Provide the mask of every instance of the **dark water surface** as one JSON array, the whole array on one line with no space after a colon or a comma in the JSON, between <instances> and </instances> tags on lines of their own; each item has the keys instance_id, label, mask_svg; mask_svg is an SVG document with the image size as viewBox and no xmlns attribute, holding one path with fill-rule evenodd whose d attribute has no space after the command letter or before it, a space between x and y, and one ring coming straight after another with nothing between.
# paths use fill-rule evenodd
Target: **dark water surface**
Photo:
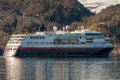
<instances>
[{"instance_id":1,"label":"dark water surface","mask_svg":"<svg viewBox=\"0 0 120 80\"><path fill-rule=\"evenodd\" d=\"M69 59L65 58L64 59L62 58L56 59L48 58L21 58L7 57L5 58L1 57L0 60L0 80L120 80L120 62L119 57L109 58L67 58Z\"/></svg>"}]
</instances>

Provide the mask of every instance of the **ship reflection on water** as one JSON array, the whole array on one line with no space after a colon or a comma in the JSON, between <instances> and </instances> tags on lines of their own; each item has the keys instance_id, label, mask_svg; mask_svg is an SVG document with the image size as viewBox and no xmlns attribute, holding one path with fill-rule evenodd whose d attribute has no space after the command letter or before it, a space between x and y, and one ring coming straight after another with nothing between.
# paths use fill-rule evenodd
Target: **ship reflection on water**
<instances>
[{"instance_id":1,"label":"ship reflection on water","mask_svg":"<svg viewBox=\"0 0 120 80\"><path fill-rule=\"evenodd\" d=\"M120 79L120 62L115 60L112 60L108 58L85 58L75 59L71 58L67 59L50 59L30 58L19 58L7 57L6 59L5 57L6 69L6 79L9 80L111 80L109 79L113 80Z\"/></svg>"},{"instance_id":2,"label":"ship reflection on water","mask_svg":"<svg viewBox=\"0 0 120 80\"><path fill-rule=\"evenodd\" d=\"M22 64L20 60L20 59L9 57L4 59L6 60L6 79L9 80L21 80L21 69L22 71L21 67L22 69L21 64Z\"/></svg>"}]
</instances>

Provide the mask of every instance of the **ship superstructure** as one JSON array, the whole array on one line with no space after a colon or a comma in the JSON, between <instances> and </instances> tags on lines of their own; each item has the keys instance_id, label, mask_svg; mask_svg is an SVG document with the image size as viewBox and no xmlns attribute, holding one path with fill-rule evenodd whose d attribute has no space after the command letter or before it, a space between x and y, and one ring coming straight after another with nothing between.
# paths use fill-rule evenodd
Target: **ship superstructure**
<instances>
[{"instance_id":1,"label":"ship superstructure","mask_svg":"<svg viewBox=\"0 0 120 80\"><path fill-rule=\"evenodd\" d=\"M18 35L12 35L6 46L4 51L4 55L8 56L12 56L16 54L17 50L21 48L23 42L26 37L26 35L20 34Z\"/></svg>"},{"instance_id":2,"label":"ship superstructure","mask_svg":"<svg viewBox=\"0 0 120 80\"><path fill-rule=\"evenodd\" d=\"M26 55L31 56L62 56L71 56L88 55L108 55L108 54L113 48L113 46L110 41L110 38L105 38L103 34L99 32L97 32L86 30L82 30L70 31L72 32L66 31L56 30L52 32L42 31L44 32L37 32L36 34L20 35L12 35L12 36L8 42L5 49L4 54L6 56L22 56Z\"/></svg>"}]
</instances>

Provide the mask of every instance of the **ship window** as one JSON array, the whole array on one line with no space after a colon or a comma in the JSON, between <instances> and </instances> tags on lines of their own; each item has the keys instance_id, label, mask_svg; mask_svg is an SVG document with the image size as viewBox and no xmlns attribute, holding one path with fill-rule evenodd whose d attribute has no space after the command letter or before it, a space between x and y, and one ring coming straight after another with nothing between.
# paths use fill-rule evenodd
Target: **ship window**
<instances>
[{"instance_id":1,"label":"ship window","mask_svg":"<svg viewBox=\"0 0 120 80\"><path fill-rule=\"evenodd\" d=\"M36 39L38 39L38 36L36 36Z\"/></svg>"},{"instance_id":2,"label":"ship window","mask_svg":"<svg viewBox=\"0 0 120 80\"><path fill-rule=\"evenodd\" d=\"M23 39L19 39L19 41L23 41Z\"/></svg>"},{"instance_id":3,"label":"ship window","mask_svg":"<svg viewBox=\"0 0 120 80\"><path fill-rule=\"evenodd\" d=\"M53 44L51 41L50 44Z\"/></svg>"},{"instance_id":4,"label":"ship window","mask_svg":"<svg viewBox=\"0 0 120 80\"><path fill-rule=\"evenodd\" d=\"M34 42L34 44L38 44L38 42Z\"/></svg>"},{"instance_id":5,"label":"ship window","mask_svg":"<svg viewBox=\"0 0 120 80\"><path fill-rule=\"evenodd\" d=\"M35 39L35 36L33 36L33 39Z\"/></svg>"},{"instance_id":6,"label":"ship window","mask_svg":"<svg viewBox=\"0 0 120 80\"><path fill-rule=\"evenodd\" d=\"M44 39L46 37L44 36L39 36L40 39Z\"/></svg>"},{"instance_id":7,"label":"ship window","mask_svg":"<svg viewBox=\"0 0 120 80\"><path fill-rule=\"evenodd\" d=\"M43 36L43 39L45 39L45 36Z\"/></svg>"},{"instance_id":8,"label":"ship window","mask_svg":"<svg viewBox=\"0 0 120 80\"><path fill-rule=\"evenodd\" d=\"M81 42L81 44L85 44L85 42Z\"/></svg>"},{"instance_id":9,"label":"ship window","mask_svg":"<svg viewBox=\"0 0 120 80\"><path fill-rule=\"evenodd\" d=\"M39 44L42 44L42 42L39 42Z\"/></svg>"},{"instance_id":10,"label":"ship window","mask_svg":"<svg viewBox=\"0 0 120 80\"><path fill-rule=\"evenodd\" d=\"M21 36L21 38L25 38L25 36Z\"/></svg>"},{"instance_id":11,"label":"ship window","mask_svg":"<svg viewBox=\"0 0 120 80\"><path fill-rule=\"evenodd\" d=\"M13 50L16 50L16 48L13 48Z\"/></svg>"},{"instance_id":12,"label":"ship window","mask_svg":"<svg viewBox=\"0 0 120 80\"><path fill-rule=\"evenodd\" d=\"M86 41L86 43L93 43L93 41Z\"/></svg>"},{"instance_id":13,"label":"ship window","mask_svg":"<svg viewBox=\"0 0 120 80\"><path fill-rule=\"evenodd\" d=\"M19 38L19 36L15 36L14 38Z\"/></svg>"},{"instance_id":14,"label":"ship window","mask_svg":"<svg viewBox=\"0 0 120 80\"><path fill-rule=\"evenodd\" d=\"M18 42L21 44L23 42Z\"/></svg>"},{"instance_id":15,"label":"ship window","mask_svg":"<svg viewBox=\"0 0 120 80\"><path fill-rule=\"evenodd\" d=\"M27 44L32 44L32 42L27 42Z\"/></svg>"},{"instance_id":16,"label":"ship window","mask_svg":"<svg viewBox=\"0 0 120 80\"><path fill-rule=\"evenodd\" d=\"M30 35L30 39L33 39L32 35L31 37Z\"/></svg>"}]
</instances>

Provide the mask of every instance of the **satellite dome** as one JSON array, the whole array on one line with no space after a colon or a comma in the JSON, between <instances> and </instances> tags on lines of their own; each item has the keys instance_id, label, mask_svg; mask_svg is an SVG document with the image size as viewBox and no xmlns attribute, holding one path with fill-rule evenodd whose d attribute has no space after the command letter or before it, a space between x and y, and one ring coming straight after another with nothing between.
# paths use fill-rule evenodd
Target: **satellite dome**
<instances>
[{"instance_id":1,"label":"satellite dome","mask_svg":"<svg viewBox=\"0 0 120 80\"><path fill-rule=\"evenodd\" d=\"M70 26L68 25L66 25L66 30L69 30L70 28Z\"/></svg>"}]
</instances>

